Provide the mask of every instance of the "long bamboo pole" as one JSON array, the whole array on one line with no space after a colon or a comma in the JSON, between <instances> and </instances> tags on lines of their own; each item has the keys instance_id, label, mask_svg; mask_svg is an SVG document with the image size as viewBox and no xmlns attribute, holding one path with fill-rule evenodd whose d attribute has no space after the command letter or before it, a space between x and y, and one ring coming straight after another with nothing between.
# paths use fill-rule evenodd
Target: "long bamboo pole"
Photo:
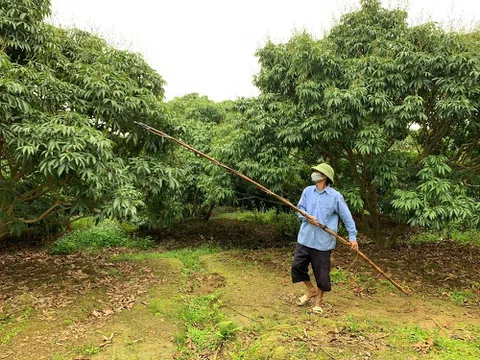
<instances>
[{"instance_id":1,"label":"long bamboo pole","mask_svg":"<svg viewBox=\"0 0 480 360\"><path fill-rule=\"evenodd\" d=\"M302 215L306 217L308 214L304 211L296 206L286 199L269 190L269 189L253 180L245 175L233 169L211 157L183 142L161 131L143 123L135 121L133 122L154 134L173 141L195 153L207 159L213 163L233 173L246 181L251 183L264 192L276 198ZM373 268L385 278L389 281L398 289L408 296L409 292L403 288L372 261L361 251L357 250L358 254ZM325 231L333 236L342 243L348 246L350 246L348 241L326 226L326 225L319 223L319 226Z\"/></svg>"}]
</instances>

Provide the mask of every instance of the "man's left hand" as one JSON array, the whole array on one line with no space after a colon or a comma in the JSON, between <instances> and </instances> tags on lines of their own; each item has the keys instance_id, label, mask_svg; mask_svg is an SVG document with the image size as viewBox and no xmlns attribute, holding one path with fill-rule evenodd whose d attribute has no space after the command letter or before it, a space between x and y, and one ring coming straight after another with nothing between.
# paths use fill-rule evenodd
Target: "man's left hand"
<instances>
[{"instance_id":1,"label":"man's left hand","mask_svg":"<svg viewBox=\"0 0 480 360\"><path fill-rule=\"evenodd\" d=\"M350 244L351 250L356 251L358 251L359 248L358 243L357 241L351 241Z\"/></svg>"}]
</instances>

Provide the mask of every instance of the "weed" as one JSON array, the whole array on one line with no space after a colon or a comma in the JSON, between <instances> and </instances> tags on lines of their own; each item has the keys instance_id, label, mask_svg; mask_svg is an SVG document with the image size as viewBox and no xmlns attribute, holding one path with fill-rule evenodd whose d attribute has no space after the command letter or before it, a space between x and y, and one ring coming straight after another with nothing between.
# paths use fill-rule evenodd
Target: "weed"
<instances>
[{"instance_id":1,"label":"weed","mask_svg":"<svg viewBox=\"0 0 480 360\"><path fill-rule=\"evenodd\" d=\"M218 328L216 334L217 339L221 341L231 339L239 329L239 328L236 323L235 323L231 321L223 321L218 323Z\"/></svg>"},{"instance_id":2,"label":"weed","mask_svg":"<svg viewBox=\"0 0 480 360\"><path fill-rule=\"evenodd\" d=\"M170 318L174 314L166 313L165 309L168 308L168 302L173 301L180 301L180 299L176 297L170 299L166 299L159 297L161 298L156 298L149 301L148 307L152 314L157 315L166 315Z\"/></svg>"},{"instance_id":3,"label":"weed","mask_svg":"<svg viewBox=\"0 0 480 360\"><path fill-rule=\"evenodd\" d=\"M345 329L353 333L359 333L361 332L360 325L354 317L350 313L345 319Z\"/></svg>"},{"instance_id":4,"label":"weed","mask_svg":"<svg viewBox=\"0 0 480 360\"><path fill-rule=\"evenodd\" d=\"M300 226L300 222L297 216L291 212L282 212L278 213L273 209L266 211L239 211L219 214L215 218L227 219L246 222L249 222L257 224L272 224L275 228L281 237L294 237L298 232Z\"/></svg>"},{"instance_id":5,"label":"weed","mask_svg":"<svg viewBox=\"0 0 480 360\"><path fill-rule=\"evenodd\" d=\"M411 244L436 243L435 242L440 242L443 238L442 233L434 231L429 231L431 232L424 232L420 234L418 234L414 236L410 239L407 241Z\"/></svg>"},{"instance_id":6,"label":"weed","mask_svg":"<svg viewBox=\"0 0 480 360\"><path fill-rule=\"evenodd\" d=\"M33 311L33 308L29 307L24 310L23 311L22 315L14 319L7 317L1 320L5 323L0 326L0 333L6 333L1 335L0 342L1 344L6 345L10 344L13 338L16 336L27 327L27 321L30 317ZM19 325L15 326L7 331L7 324L11 323L15 323L15 322Z\"/></svg>"},{"instance_id":7,"label":"weed","mask_svg":"<svg viewBox=\"0 0 480 360\"><path fill-rule=\"evenodd\" d=\"M161 257L166 258L174 258L179 259L183 263L184 267L184 272L188 274L193 272L202 270L203 266L200 260L201 256L215 253L220 251L220 248L204 247L200 247L196 248L186 248L163 253Z\"/></svg>"},{"instance_id":8,"label":"weed","mask_svg":"<svg viewBox=\"0 0 480 360\"><path fill-rule=\"evenodd\" d=\"M164 253L158 252L142 252L144 253L121 254L110 258L110 260L115 261L139 261L157 259L165 258Z\"/></svg>"},{"instance_id":9,"label":"weed","mask_svg":"<svg viewBox=\"0 0 480 360\"><path fill-rule=\"evenodd\" d=\"M88 356L95 355L99 353L101 349L99 346L91 345L90 345L83 350L83 354Z\"/></svg>"},{"instance_id":10,"label":"weed","mask_svg":"<svg viewBox=\"0 0 480 360\"><path fill-rule=\"evenodd\" d=\"M54 354L51 359L52 360L64 360L66 359L63 355L56 353L58 354Z\"/></svg>"},{"instance_id":11,"label":"weed","mask_svg":"<svg viewBox=\"0 0 480 360\"><path fill-rule=\"evenodd\" d=\"M417 325L394 329L390 340L397 346L404 347L406 351L412 352L416 344L432 344L424 350L435 351L435 358L441 359L458 360L472 360L480 358L480 338L478 337L480 328L471 330L472 334L466 333L470 330L464 329L467 332L462 335L458 334L450 336L440 332L436 329L432 330L423 329ZM405 341L410 344L406 349L404 345Z\"/></svg>"},{"instance_id":12,"label":"weed","mask_svg":"<svg viewBox=\"0 0 480 360\"><path fill-rule=\"evenodd\" d=\"M480 246L480 235L477 229L464 229L462 230L454 228L449 230L447 229L441 231L437 230L426 231L420 234L415 235L409 239L408 238L408 243L412 244L433 243L439 242L445 239L448 239L460 244L469 244L473 245Z\"/></svg>"},{"instance_id":13,"label":"weed","mask_svg":"<svg viewBox=\"0 0 480 360\"><path fill-rule=\"evenodd\" d=\"M475 296L472 291L468 290L458 290L458 289L451 292L450 291L449 297L450 301L458 305L462 305L473 299Z\"/></svg>"},{"instance_id":14,"label":"weed","mask_svg":"<svg viewBox=\"0 0 480 360\"><path fill-rule=\"evenodd\" d=\"M356 283L365 288L373 288L375 287L377 282L376 279L369 275L367 274L361 273L359 274L355 274L352 276Z\"/></svg>"},{"instance_id":15,"label":"weed","mask_svg":"<svg viewBox=\"0 0 480 360\"><path fill-rule=\"evenodd\" d=\"M298 218L295 214L288 212L290 213L281 212L274 217L273 224L275 228L279 234L282 238L292 238L296 236L300 227L300 222Z\"/></svg>"},{"instance_id":16,"label":"weed","mask_svg":"<svg viewBox=\"0 0 480 360\"><path fill-rule=\"evenodd\" d=\"M257 211L259 210L251 211L238 211L229 213L225 213L217 215L216 218L235 220L239 221L250 222L258 224L266 224L273 223L276 216L276 211L273 209L268 211Z\"/></svg>"},{"instance_id":17,"label":"weed","mask_svg":"<svg viewBox=\"0 0 480 360\"><path fill-rule=\"evenodd\" d=\"M347 275L343 270L339 269L334 269L330 272L330 276L331 282L335 285L342 283L345 283L347 280Z\"/></svg>"},{"instance_id":18,"label":"weed","mask_svg":"<svg viewBox=\"0 0 480 360\"><path fill-rule=\"evenodd\" d=\"M121 247L149 248L155 246L153 241L150 237L142 238L129 236L119 227L117 223L111 222L105 222L97 226L90 229L81 231L79 230L66 234L57 240L50 248L50 252L54 254L71 254L85 249L89 249L94 251L101 248Z\"/></svg>"},{"instance_id":19,"label":"weed","mask_svg":"<svg viewBox=\"0 0 480 360\"><path fill-rule=\"evenodd\" d=\"M77 219L79 220L75 220L71 223L71 227L73 231L81 230L86 230L95 227L95 221L93 217L86 217L82 218Z\"/></svg>"},{"instance_id":20,"label":"weed","mask_svg":"<svg viewBox=\"0 0 480 360\"><path fill-rule=\"evenodd\" d=\"M221 342L233 337L238 329L238 326L233 322L224 320L220 308L219 293L213 293L211 294L190 298L180 310L179 317L184 321L185 327L185 331L177 337L177 342L185 358L192 358L191 347L186 344L191 344L197 353L201 353L205 351L211 351L217 348Z\"/></svg>"},{"instance_id":21,"label":"weed","mask_svg":"<svg viewBox=\"0 0 480 360\"><path fill-rule=\"evenodd\" d=\"M11 340L21 332L23 328L23 326L18 326L20 327L15 327L6 333L1 339L1 344L5 345L10 344Z\"/></svg>"},{"instance_id":22,"label":"weed","mask_svg":"<svg viewBox=\"0 0 480 360\"><path fill-rule=\"evenodd\" d=\"M378 288L385 291L389 291L394 290L396 289L394 285L389 281L384 279L381 279L377 281L378 286L376 287Z\"/></svg>"},{"instance_id":23,"label":"weed","mask_svg":"<svg viewBox=\"0 0 480 360\"><path fill-rule=\"evenodd\" d=\"M480 234L478 230L474 229L470 229L470 230L461 231L459 230L455 230L451 231L451 239L458 243L472 244L473 245L480 246Z\"/></svg>"},{"instance_id":24,"label":"weed","mask_svg":"<svg viewBox=\"0 0 480 360\"><path fill-rule=\"evenodd\" d=\"M158 252L151 252L128 254L121 254L110 259L113 261L138 261L155 259L170 258L179 259L184 265L183 269L184 275L189 275L190 273L203 270L203 266L200 259L201 256L215 253L220 251L220 248L208 247L200 247L196 248L185 248L162 253Z\"/></svg>"}]
</instances>

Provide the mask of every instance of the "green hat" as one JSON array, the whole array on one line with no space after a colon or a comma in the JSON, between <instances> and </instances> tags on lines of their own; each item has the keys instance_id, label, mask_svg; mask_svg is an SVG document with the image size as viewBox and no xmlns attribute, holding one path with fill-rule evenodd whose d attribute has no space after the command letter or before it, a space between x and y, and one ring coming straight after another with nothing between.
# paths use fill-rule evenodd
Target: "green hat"
<instances>
[{"instance_id":1,"label":"green hat","mask_svg":"<svg viewBox=\"0 0 480 360\"><path fill-rule=\"evenodd\" d=\"M326 176L331 180L332 184L334 183L334 171L332 167L326 163L322 163L310 169L317 171L318 171L322 173Z\"/></svg>"}]
</instances>

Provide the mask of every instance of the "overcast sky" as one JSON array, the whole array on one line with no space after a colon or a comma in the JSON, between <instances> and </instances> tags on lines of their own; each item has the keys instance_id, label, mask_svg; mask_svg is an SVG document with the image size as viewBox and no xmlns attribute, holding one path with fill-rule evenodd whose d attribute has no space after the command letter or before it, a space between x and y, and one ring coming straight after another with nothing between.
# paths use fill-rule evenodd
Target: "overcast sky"
<instances>
[{"instance_id":1,"label":"overcast sky","mask_svg":"<svg viewBox=\"0 0 480 360\"><path fill-rule=\"evenodd\" d=\"M246 0L240 1L216 0L52 0L53 22L68 27L73 26L98 33L116 46L142 53L149 64L160 73L167 82L166 89L166 100L193 92L208 96L215 101L234 99L240 96L254 96L259 93L252 83L253 76L260 69L253 53L269 39L276 42L288 40L293 31L305 29L319 38L344 11L358 7L360 1L350 0ZM432 20L448 25L470 27L480 19L480 0L411 0L406 4L411 24ZM393 7L399 1L383 1L384 6Z\"/></svg>"}]
</instances>

